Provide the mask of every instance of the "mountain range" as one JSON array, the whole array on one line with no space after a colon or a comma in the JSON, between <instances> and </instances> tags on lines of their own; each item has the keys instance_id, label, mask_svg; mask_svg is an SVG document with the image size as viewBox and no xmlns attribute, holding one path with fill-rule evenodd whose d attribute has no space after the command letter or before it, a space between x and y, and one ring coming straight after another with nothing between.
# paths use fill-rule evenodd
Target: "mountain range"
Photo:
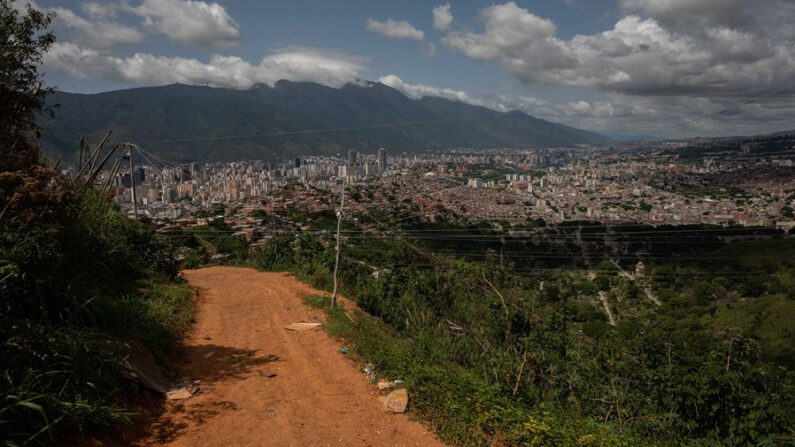
<instances>
[{"instance_id":1,"label":"mountain range","mask_svg":"<svg viewBox=\"0 0 795 447\"><path fill-rule=\"evenodd\" d=\"M385 147L390 153L415 152L462 147L477 149L503 147L560 146L579 144L604 144L610 141L607 136L539 119L519 111L502 112L437 97L409 98L397 90L380 83L351 84L336 88L305 82L278 81L274 86L259 85L247 90L241 90L177 84L157 87L145 87L91 94L56 92L49 97L48 104L57 106L54 119L42 121L45 131L40 141L45 151L59 159L75 160L80 134L86 134L86 141L98 141L107 130L113 130L111 141L135 142L148 151L179 162L196 161L228 161L248 159L283 159L301 155L340 153L350 149L372 154L379 147Z\"/></svg>"}]
</instances>

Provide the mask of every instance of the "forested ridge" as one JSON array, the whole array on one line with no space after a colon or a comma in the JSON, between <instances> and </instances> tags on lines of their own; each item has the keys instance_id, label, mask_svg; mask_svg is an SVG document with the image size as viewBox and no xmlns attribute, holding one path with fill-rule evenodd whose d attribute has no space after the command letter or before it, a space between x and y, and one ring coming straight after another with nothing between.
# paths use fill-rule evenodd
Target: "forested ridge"
<instances>
[{"instance_id":1,"label":"forested ridge","mask_svg":"<svg viewBox=\"0 0 795 447\"><path fill-rule=\"evenodd\" d=\"M83 133L91 140L100 139L107 129L114 129L116 139L137 141L155 154L181 162L206 161L232 161L250 159L280 160L307 155L332 155L354 149L363 153L374 153L378 147L385 147L393 153L448 149L454 147L478 148L542 146L568 146L578 144L604 144L611 140L599 134L539 119L518 111L505 113L437 97L411 99L394 89L376 82L334 88L307 82L278 81L273 87L265 85L243 90L184 85L136 88L88 95L57 92L48 99L49 104L58 106L60 111L53 120L45 119L47 129L42 138L43 147L57 158L72 162L76 157L74 141Z\"/></svg>"}]
</instances>

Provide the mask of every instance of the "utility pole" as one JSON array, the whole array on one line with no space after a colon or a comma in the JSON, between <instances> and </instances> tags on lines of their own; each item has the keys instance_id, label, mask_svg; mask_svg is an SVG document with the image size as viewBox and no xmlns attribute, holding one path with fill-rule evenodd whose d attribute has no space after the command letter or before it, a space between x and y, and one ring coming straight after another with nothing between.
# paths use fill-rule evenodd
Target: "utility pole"
<instances>
[{"instance_id":1,"label":"utility pole","mask_svg":"<svg viewBox=\"0 0 795 447\"><path fill-rule=\"evenodd\" d=\"M345 192L345 178L343 178L341 193L340 207L336 214L338 218L336 236L335 265L333 275L333 290L330 304L332 309L335 307L337 299L338 281L338 272L341 249L341 244L340 235L342 218L343 216Z\"/></svg>"},{"instance_id":2,"label":"utility pole","mask_svg":"<svg viewBox=\"0 0 795 447\"><path fill-rule=\"evenodd\" d=\"M129 172L131 184L132 196L133 207L134 213L134 218L137 219L138 215L137 209L137 205L136 188L134 172L133 153L133 146L127 142L126 146L128 147L129 167Z\"/></svg>"}]
</instances>

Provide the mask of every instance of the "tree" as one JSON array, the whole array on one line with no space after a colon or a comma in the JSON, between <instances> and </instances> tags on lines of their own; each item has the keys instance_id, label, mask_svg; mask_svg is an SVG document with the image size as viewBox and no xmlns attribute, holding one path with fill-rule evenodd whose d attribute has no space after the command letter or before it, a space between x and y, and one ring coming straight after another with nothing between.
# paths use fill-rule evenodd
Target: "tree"
<instances>
[{"instance_id":1,"label":"tree","mask_svg":"<svg viewBox=\"0 0 795 447\"><path fill-rule=\"evenodd\" d=\"M293 255L292 241L284 236L275 236L264 244L257 253L256 258L258 266L265 270L286 270L292 267Z\"/></svg>"},{"instance_id":2,"label":"tree","mask_svg":"<svg viewBox=\"0 0 795 447\"><path fill-rule=\"evenodd\" d=\"M13 4L14 0L0 0L0 171L15 170L29 166L37 161L38 151L34 145L27 141L28 135L40 135L40 128L36 121L40 112L53 113L44 107L44 98L54 90L50 87L45 87L38 70L42 57L56 39L51 32L44 32L54 16L34 9L28 4L26 11Z\"/></svg>"}]
</instances>

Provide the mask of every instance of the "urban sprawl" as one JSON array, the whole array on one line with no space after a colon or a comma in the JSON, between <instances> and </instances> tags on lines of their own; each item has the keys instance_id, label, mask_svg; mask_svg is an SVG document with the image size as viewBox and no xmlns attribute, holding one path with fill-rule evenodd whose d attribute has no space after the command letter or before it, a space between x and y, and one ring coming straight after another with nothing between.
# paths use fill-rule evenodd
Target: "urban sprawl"
<instances>
[{"instance_id":1,"label":"urban sprawl","mask_svg":"<svg viewBox=\"0 0 795 447\"><path fill-rule=\"evenodd\" d=\"M454 150L438 153L388 155L385 148L377 148L370 154L360 154L352 150L337 156L308 156L280 162L252 161L156 166L138 161L132 180L129 173L117 173L114 178L100 178L99 182L112 184L112 195L121 208L132 214L132 183L134 179L137 205L136 212L163 226L177 224L184 226L205 225L215 219L224 219L250 241L262 235L252 214L259 210L267 213L297 209L309 212L335 209L343 183L352 197L348 205L353 209L385 204L431 221L441 215L495 221L560 223L571 220L638 223L652 225L712 224L717 225L771 226L787 230L793 227L792 209L795 205L795 182L791 156L756 156L747 148L724 156L685 158L676 155L681 146L674 143L660 143L656 149L642 153L586 147L535 149ZM226 216L207 215L223 203Z\"/></svg>"}]
</instances>

